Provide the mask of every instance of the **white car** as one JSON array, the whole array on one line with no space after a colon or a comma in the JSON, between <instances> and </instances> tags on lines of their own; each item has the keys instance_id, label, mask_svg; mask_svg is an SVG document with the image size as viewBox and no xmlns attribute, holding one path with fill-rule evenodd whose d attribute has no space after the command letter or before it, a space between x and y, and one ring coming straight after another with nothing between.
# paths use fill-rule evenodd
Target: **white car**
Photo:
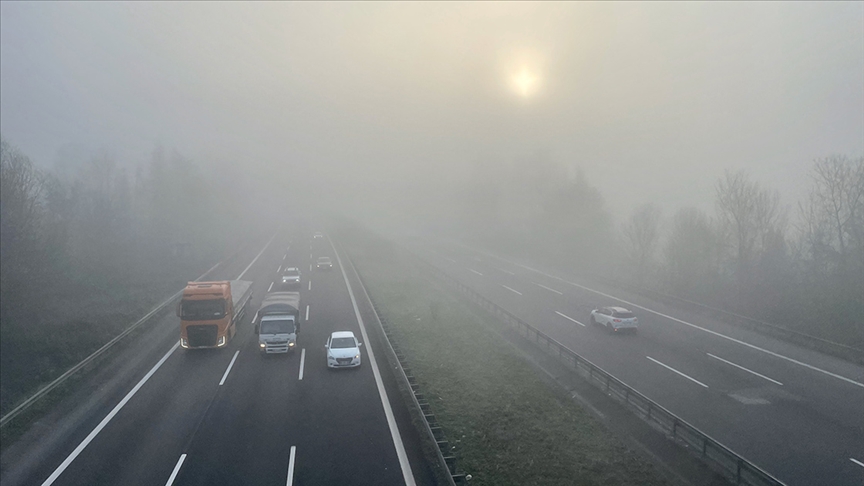
<instances>
[{"instance_id":1,"label":"white car","mask_svg":"<svg viewBox=\"0 0 864 486\"><path fill-rule=\"evenodd\" d=\"M300 284L301 278L301 273L299 269L295 267L289 267L284 269L283 274L281 278L281 283L286 286L295 286Z\"/></svg>"},{"instance_id":2,"label":"white car","mask_svg":"<svg viewBox=\"0 0 864 486\"><path fill-rule=\"evenodd\" d=\"M313 236L314 239L323 239L323 234L319 232L315 232Z\"/></svg>"},{"instance_id":3,"label":"white car","mask_svg":"<svg viewBox=\"0 0 864 486\"><path fill-rule=\"evenodd\" d=\"M352 331L338 331L332 333L325 346L327 357L327 364L328 368L334 368L357 367L361 365L361 360L360 347L362 343L358 342Z\"/></svg>"},{"instance_id":4,"label":"white car","mask_svg":"<svg viewBox=\"0 0 864 486\"><path fill-rule=\"evenodd\" d=\"M630 310L620 307L603 307L591 311L590 322L595 325L600 325L605 326L610 333L614 333L622 331L627 331L636 332L638 325L638 319Z\"/></svg>"}]
</instances>

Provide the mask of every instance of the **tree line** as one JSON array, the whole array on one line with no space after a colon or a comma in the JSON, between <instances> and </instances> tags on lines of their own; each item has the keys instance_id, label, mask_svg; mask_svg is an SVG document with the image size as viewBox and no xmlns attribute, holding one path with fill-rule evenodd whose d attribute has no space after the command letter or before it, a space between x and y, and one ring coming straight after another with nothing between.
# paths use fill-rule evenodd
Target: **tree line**
<instances>
[{"instance_id":1,"label":"tree line","mask_svg":"<svg viewBox=\"0 0 864 486\"><path fill-rule=\"evenodd\" d=\"M96 153L82 161L59 161L62 165L52 171L38 168L25 153L0 137L0 330L2 334L3 404L13 400L15 380L32 381L32 377L11 377L22 369L35 375L61 369L114 336L128 322L128 318L142 309L141 295L151 300L165 297L157 292L173 292L187 280L196 277L237 245L244 232L242 209L236 203L243 200L235 177L220 176L220 171L202 167L175 151L155 149L147 162L136 166L120 163L107 153Z\"/></svg>"}]
</instances>

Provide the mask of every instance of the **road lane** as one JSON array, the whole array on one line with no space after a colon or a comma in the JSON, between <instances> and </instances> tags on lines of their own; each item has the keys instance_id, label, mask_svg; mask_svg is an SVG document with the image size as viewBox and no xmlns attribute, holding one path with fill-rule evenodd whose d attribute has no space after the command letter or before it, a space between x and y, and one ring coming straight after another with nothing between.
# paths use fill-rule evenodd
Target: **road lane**
<instances>
[{"instance_id":1,"label":"road lane","mask_svg":"<svg viewBox=\"0 0 864 486\"><path fill-rule=\"evenodd\" d=\"M485 258L481 263L461 249L440 245L435 249L444 256L431 261L485 296L558 340L754 462L794 484L860 484L860 473L848 458L864 453L864 425L860 408L864 395L857 385L742 345L736 341L752 342L759 347L804 362L814 362L821 370L859 381L864 374L861 367L798 349L794 346L683 312L618 290L601 288L603 295L623 295L624 299L608 299L581 286L561 288L561 284L573 279L562 279L499 259ZM576 326L558 317L586 316L595 305L612 305L623 302L639 303L640 331L636 336L608 336L598 328ZM644 366L646 354L709 385L709 389L689 390L684 381L663 368ZM531 281L562 290L562 296L524 286ZM516 297L500 288L505 284L523 290L523 296ZM735 338L730 340L680 322L697 322L699 327ZM463 270L469 264L486 275L482 279ZM503 265L512 265L514 276L493 271ZM642 312L640 308L657 309L658 313ZM721 357L736 367L715 359L710 355ZM767 376L784 386L768 381Z\"/></svg>"}]
</instances>

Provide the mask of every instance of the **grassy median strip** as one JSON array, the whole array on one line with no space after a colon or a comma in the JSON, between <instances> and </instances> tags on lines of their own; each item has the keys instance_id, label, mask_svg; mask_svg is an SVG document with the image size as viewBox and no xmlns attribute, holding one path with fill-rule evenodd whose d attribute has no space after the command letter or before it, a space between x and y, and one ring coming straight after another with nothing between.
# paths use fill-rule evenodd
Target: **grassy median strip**
<instances>
[{"instance_id":1,"label":"grassy median strip","mask_svg":"<svg viewBox=\"0 0 864 486\"><path fill-rule=\"evenodd\" d=\"M525 360L495 331L496 323L429 279L410 257L396 247L358 232L353 232L344 241L372 296L394 329L395 340L407 356L413 373L450 442L454 444L460 470L472 475L471 484L485 485L634 484L668 484L654 467L632 452L591 415L540 377L538 370Z\"/></svg>"}]
</instances>

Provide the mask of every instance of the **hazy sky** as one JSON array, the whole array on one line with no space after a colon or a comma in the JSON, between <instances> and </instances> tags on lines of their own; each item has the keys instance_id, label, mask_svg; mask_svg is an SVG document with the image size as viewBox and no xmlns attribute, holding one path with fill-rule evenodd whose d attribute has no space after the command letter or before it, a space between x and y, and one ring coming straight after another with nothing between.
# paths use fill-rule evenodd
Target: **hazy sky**
<instances>
[{"instance_id":1,"label":"hazy sky","mask_svg":"<svg viewBox=\"0 0 864 486\"><path fill-rule=\"evenodd\" d=\"M780 190L789 203L801 193L812 158L834 153L864 154L864 2L590 3L289 3L1 2L0 11L0 128L4 137L44 165L52 165L60 148L71 144L110 151L129 163L146 160L155 145L174 147L197 161L220 160L245 164L252 176L276 182L328 178L333 185L400 184L411 179L446 185L462 175L475 160L508 162L536 151L585 171L592 183L606 189L609 206L620 215L641 202L658 201L670 210L693 202L709 209L713 184L724 168L748 167L756 178Z\"/></svg>"}]
</instances>

